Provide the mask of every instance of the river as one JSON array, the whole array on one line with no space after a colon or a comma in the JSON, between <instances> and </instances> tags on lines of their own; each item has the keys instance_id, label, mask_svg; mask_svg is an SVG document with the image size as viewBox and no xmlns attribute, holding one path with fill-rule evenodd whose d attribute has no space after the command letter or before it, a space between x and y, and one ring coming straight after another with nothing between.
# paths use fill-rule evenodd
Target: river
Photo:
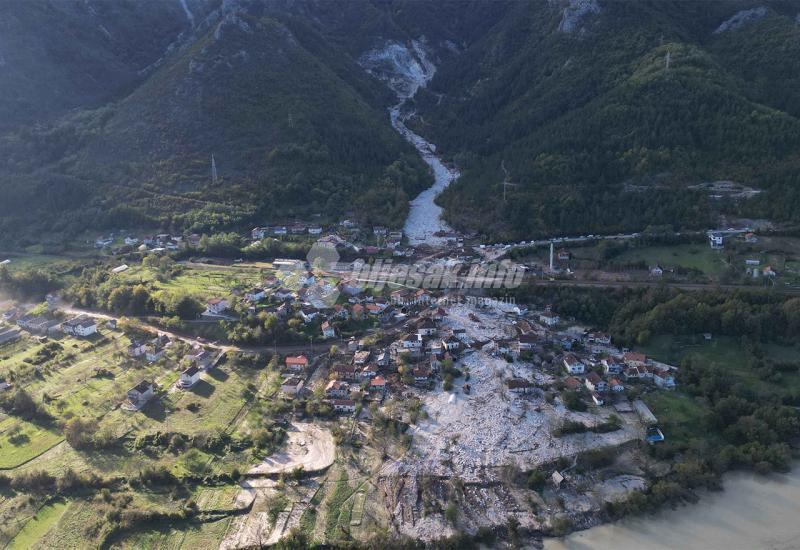
<instances>
[{"instance_id":1,"label":"river","mask_svg":"<svg viewBox=\"0 0 800 550\"><path fill-rule=\"evenodd\" d=\"M422 192L410 202L410 210L404 225L404 232L411 245L428 244L434 246L444 244L444 239L435 234L441 232L448 232L452 230L441 217L442 208L435 203L435 198L453 181L460 175L457 170L446 166L434 152L435 148L423 138L409 129L404 123L401 114L402 102L390 110L390 114L392 126L408 141L418 150L424 162L429 165L433 172L435 180L432 186Z\"/></svg>"},{"instance_id":2,"label":"river","mask_svg":"<svg viewBox=\"0 0 800 550\"><path fill-rule=\"evenodd\" d=\"M735 473L725 477L723 492L704 494L698 503L660 512L652 516L635 517L577 532L562 539L547 539L544 546L546 550L593 550L602 549L625 550L660 549L735 550L746 549L785 550L800 548L800 465L795 465L795 469L789 474L764 477L749 473Z\"/></svg>"},{"instance_id":3,"label":"river","mask_svg":"<svg viewBox=\"0 0 800 550\"><path fill-rule=\"evenodd\" d=\"M409 129L404 122L410 114L402 111L406 101L414 97L419 89L425 87L437 70L429 55L423 39L403 43L395 41L388 41L380 46L363 54L359 59L359 63L372 75L384 81L396 94L399 102L389 110L391 124L406 140L416 148L424 161L431 169L434 175L434 184L422 192L410 202L410 211L404 225L404 232L410 244L414 245L427 244L434 246L444 244L444 239L435 233L448 232L452 230L441 217L442 208L435 204L435 198L453 181L459 176L458 171L445 165L435 153L436 148L423 138Z\"/></svg>"}]
</instances>

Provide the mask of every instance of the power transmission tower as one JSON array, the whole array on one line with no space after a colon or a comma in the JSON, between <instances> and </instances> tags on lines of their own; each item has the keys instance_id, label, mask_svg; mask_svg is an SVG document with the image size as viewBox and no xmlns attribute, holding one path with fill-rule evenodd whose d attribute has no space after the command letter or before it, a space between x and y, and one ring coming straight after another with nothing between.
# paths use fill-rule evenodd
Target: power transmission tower
<instances>
[{"instance_id":1,"label":"power transmission tower","mask_svg":"<svg viewBox=\"0 0 800 550\"><path fill-rule=\"evenodd\" d=\"M665 64L666 70L669 70L670 69L671 59L671 52L668 50L666 54L665 60Z\"/></svg>"},{"instance_id":2,"label":"power transmission tower","mask_svg":"<svg viewBox=\"0 0 800 550\"><path fill-rule=\"evenodd\" d=\"M505 166L504 159L501 163L501 169L503 170L505 177L503 183L502 182L503 188L503 201L505 204L506 200L507 188L509 186L515 187L519 185L509 181L509 173Z\"/></svg>"},{"instance_id":3,"label":"power transmission tower","mask_svg":"<svg viewBox=\"0 0 800 550\"><path fill-rule=\"evenodd\" d=\"M211 168L212 184L216 185L218 182L218 174L215 159L213 154L212 153L211 160Z\"/></svg>"}]
</instances>

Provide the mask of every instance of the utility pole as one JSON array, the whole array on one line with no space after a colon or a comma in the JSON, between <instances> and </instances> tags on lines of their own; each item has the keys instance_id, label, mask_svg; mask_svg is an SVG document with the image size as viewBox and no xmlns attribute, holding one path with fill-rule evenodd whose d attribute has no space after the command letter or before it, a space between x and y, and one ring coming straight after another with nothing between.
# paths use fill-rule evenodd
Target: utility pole
<instances>
[{"instance_id":1,"label":"utility pole","mask_svg":"<svg viewBox=\"0 0 800 550\"><path fill-rule=\"evenodd\" d=\"M670 69L671 57L671 52L668 50L666 54L665 60L665 64L666 70L669 70Z\"/></svg>"},{"instance_id":2,"label":"utility pole","mask_svg":"<svg viewBox=\"0 0 800 550\"><path fill-rule=\"evenodd\" d=\"M549 268L552 273L554 266L554 244L551 240L550 244L549 259Z\"/></svg>"}]
</instances>

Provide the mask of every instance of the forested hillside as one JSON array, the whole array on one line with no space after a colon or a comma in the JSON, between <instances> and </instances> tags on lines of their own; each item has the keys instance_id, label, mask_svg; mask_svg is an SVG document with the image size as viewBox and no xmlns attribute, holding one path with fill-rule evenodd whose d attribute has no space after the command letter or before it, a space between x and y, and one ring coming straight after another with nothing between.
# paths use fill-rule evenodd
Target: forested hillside
<instances>
[{"instance_id":1,"label":"forested hillside","mask_svg":"<svg viewBox=\"0 0 800 550\"><path fill-rule=\"evenodd\" d=\"M435 77L407 108L417 114L409 123L461 169L463 177L439 197L451 224L505 239L561 233L601 233L638 230L650 224L702 229L714 225L718 211L783 220L800 220L800 86L800 6L793 2L744 0L704 1L533 0L528 2L390 0L338 3L318 1L202 0L126 3L107 0L65 2L11 0L0 7L0 229L14 233L27 228L65 234L92 228L145 225L205 231L239 228L255 222L320 215L328 219L354 216L368 222L401 226L410 200L431 181L416 152L392 129L385 109L396 101L389 89L358 66L361 55L387 44L422 43L436 68ZM720 206L689 185L723 179L765 190L753 200ZM211 182L212 153L221 179ZM503 202L502 180L514 183Z\"/></svg>"},{"instance_id":2,"label":"forested hillside","mask_svg":"<svg viewBox=\"0 0 800 550\"><path fill-rule=\"evenodd\" d=\"M800 32L794 18L798 7L785 2L760 6L746 2L597 2L518 3L510 14L462 53L460 61L443 67L416 103L420 114L417 127L464 168L464 177L441 197L450 220L457 225L518 237L557 232L609 232L665 223L688 227L708 227L712 222L706 196L686 189L688 184L725 178L769 191L744 209L745 213L794 218L796 152L800 143L797 85ZM502 203L503 164L517 187L509 191L514 200ZM577 18L570 6L592 5ZM497 220L492 227L476 227L477 220Z\"/></svg>"},{"instance_id":3,"label":"forested hillside","mask_svg":"<svg viewBox=\"0 0 800 550\"><path fill-rule=\"evenodd\" d=\"M170 52L130 93L98 107L75 110L47 125L20 125L2 137L5 199L0 207L7 228L18 228L16 214L36 212L41 226L62 232L113 226L158 225L204 231L269 219L288 219L319 214L335 217L353 212L365 219L396 226L402 224L410 199L428 184L429 174L413 149L390 127L385 106L394 99L385 87L365 73L350 56L330 45L318 32L288 11L269 11L267 3L225 3L203 23L195 22L192 38ZM213 153L220 177L215 185L210 178Z\"/></svg>"}]
</instances>

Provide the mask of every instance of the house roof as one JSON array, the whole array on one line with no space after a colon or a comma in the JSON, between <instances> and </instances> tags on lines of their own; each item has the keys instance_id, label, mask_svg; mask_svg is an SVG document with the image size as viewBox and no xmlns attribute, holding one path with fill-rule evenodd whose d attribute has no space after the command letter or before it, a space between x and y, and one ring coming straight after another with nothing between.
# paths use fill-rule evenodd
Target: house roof
<instances>
[{"instance_id":1,"label":"house roof","mask_svg":"<svg viewBox=\"0 0 800 550\"><path fill-rule=\"evenodd\" d=\"M635 352L628 352L624 354L623 359L625 361L641 362L644 363L647 359L646 355L641 353Z\"/></svg>"},{"instance_id":2,"label":"house roof","mask_svg":"<svg viewBox=\"0 0 800 550\"><path fill-rule=\"evenodd\" d=\"M509 389L516 389L533 387L533 383L525 379L519 378L512 378L507 381L507 386L508 384Z\"/></svg>"},{"instance_id":3,"label":"house roof","mask_svg":"<svg viewBox=\"0 0 800 550\"><path fill-rule=\"evenodd\" d=\"M183 375L189 376L193 376L199 372L200 372L200 368L195 365L191 365L182 372Z\"/></svg>"},{"instance_id":4,"label":"house roof","mask_svg":"<svg viewBox=\"0 0 800 550\"><path fill-rule=\"evenodd\" d=\"M152 384L146 380L142 380L135 386L130 390L132 391L136 391L139 393L144 393L151 389L152 388Z\"/></svg>"},{"instance_id":5,"label":"house roof","mask_svg":"<svg viewBox=\"0 0 800 550\"><path fill-rule=\"evenodd\" d=\"M308 365L308 359L303 355L299 355L297 356L287 356L285 360L286 365Z\"/></svg>"}]
</instances>

